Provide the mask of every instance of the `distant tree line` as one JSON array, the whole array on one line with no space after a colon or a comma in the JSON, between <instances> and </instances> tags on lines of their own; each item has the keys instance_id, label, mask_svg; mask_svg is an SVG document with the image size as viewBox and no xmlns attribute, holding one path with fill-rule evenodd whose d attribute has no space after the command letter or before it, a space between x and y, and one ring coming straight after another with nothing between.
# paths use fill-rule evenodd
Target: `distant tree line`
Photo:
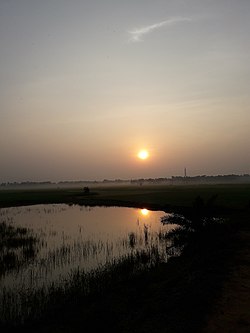
<instances>
[{"instance_id":1,"label":"distant tree line","mask_svg":"<svg viewBox=\"0 0 250 333\"><path fill-rule=\"evenodd\" d=\"M233 174L229 174L231 175L223 175L209 176L205 175L191 176L173 176L170 178L153 178L143 179L145 178L131 180L132 185L133 184L140 184L138 185L147 184L167 184L171 185L176 184L201 184L212 183L216 184L223 183L250 183L250 175L248 174L239 175Z\"/></svg>"},{"instance_id":2,"label":"distant tree line","mask_svg":"<svg viewBox=\"0 0 250 333\"><path fill-rule=\"evenodd\" d=\"M79 185L83 184L87 185L94 184L133 184L137 185L150 184L186 184L199 183L203 184L210 183L250 183L250 175L248 174L239 175L235 174L230 174L228 175L219 175L211 176L207 175L189 176L177 176L156 178L152 178L126 179L105 179L101 181L93 180L87 180L65 181L55 182L47 181L37 182L33 181L17 182L4 182L0 184L1 187L22 186L35 186L40 185L44 186L57 185Z\"/></svg>"}]
</instances>

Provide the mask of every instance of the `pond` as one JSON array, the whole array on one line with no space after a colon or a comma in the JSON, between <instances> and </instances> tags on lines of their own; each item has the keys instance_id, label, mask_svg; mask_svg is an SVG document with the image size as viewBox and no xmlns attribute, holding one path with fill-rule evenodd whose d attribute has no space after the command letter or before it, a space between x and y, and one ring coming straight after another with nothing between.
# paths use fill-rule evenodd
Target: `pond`
<instances>
[{"instance_id":1,"label":"pond","mask_svg":"<svg viewBox=\"0 0 250 333\"><path fill-rule=\"evenodd\" d=\"M161 219L166 213L159 211L150 211L146 209L111 207L88 207L75 205L53 204L6 208L0 209L0 224L11 226L15 230L19 227L19 234L25 235L25 230L29 230L29 237L35 239L35 242L30 241L29 246L25 253L22 246L17 249L12 245L12 261L15 254L14 264L0 275L0 285L6 289L35 288L67 280L68 276L76 270L83 270L87 272L102 266L126 255L147 249L157 248L162 260L166 262L166 240L161 236L173 227L161 224ZM2 248L2 252L7 250Z\"/></svg>"}]
</instances>

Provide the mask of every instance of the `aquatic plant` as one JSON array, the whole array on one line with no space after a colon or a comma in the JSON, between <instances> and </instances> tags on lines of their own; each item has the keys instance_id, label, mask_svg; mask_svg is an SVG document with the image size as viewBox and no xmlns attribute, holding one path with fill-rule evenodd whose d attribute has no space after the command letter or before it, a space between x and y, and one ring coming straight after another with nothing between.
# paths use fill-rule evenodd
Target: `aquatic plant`
<instances>
[{"instance_id":1,"label":"aquatic plant","mask_svg":"<svg viewBox=\"0 0 250 333\"><path fill-rule=\"evenodd\" d=\"M32 232L26 228L16 227L9 225L2 221L0 224L0 276L5 274L8 271L14 269L18 269L30 260L33 260L37 254L38 248L37 249L38 238L32 234Z\"/></svg>"},{"instance_id":2,"label":"aquatic plant","mask_svg":"<svg viewBox=\"0 0 250 333\"><path fill-rule=\"evenodd\" d=\"M108 288L114 288L114 285L133 278L142 271L151 269L160 263L162 259L157 247L153 246L145 250L132 252L129 254L115 259L88 272L80 269L72 270L66 279L62 279L57 283L52 283L47 286L41 287L37 289L29 288L24 288L20 290L12 290L5 288L1 291L0 298L0 326L9 325L14 326L34 321L42 317L45 313L49 313L55 309L59 310L62 306L76 305L82 302L85 297L100 293Z\"/></svg>"}]
</instances>

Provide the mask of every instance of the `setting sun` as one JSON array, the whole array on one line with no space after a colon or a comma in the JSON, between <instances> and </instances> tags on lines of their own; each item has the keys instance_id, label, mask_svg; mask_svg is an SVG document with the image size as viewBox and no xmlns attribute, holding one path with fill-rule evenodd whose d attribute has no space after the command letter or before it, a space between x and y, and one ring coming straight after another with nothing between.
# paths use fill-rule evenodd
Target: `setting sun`
<instances>
[{"instance_id":1,"label":"setting sun","mask_svg":"<svg viewBox=\"0 0 250 333\"><path fill-rule=\"evenodd\" d=\"M137 156L139 156L137 157L143 160L147 159L149 156L149 154L147 150L141 150L142 151L139 151Z\"/></svg>"},{"instance_id":2,"label":"setting sun","mask_svg":"<svg viewBox=\"0 0 250 333\"><path fill-rule=\"evenodd\" d=\"M141 209L141 213L143 216L147 216L149 214L149 210L144 208L145 209Z\"/></svg>"}]
</instances>

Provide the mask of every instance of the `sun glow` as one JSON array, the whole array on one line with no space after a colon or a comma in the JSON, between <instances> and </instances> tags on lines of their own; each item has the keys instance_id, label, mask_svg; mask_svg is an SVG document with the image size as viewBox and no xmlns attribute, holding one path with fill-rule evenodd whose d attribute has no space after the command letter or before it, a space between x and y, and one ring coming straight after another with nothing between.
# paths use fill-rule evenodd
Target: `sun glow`
<instances>
[{"instance_id":1,"label":"sun glow","mask_svg":"<svg viewBox=\"0 0 250 333\"><path fill-rule=\"evenodd\" d=\"M139 158L143 160L147 159L149 156L149 154L147 150L140 150L137 155L138 157Z\"/></svg>"},{"instance_id":2,"label":"sun glow","mask_svg":"<svg viewBox=\"0 0 250 333\"><path fill-rule=\"evenodd\" d=\"M149 214L149 210L147 209L141 209L141 213L143 216L147 216Z\"/></svg>"}]
</instances>

